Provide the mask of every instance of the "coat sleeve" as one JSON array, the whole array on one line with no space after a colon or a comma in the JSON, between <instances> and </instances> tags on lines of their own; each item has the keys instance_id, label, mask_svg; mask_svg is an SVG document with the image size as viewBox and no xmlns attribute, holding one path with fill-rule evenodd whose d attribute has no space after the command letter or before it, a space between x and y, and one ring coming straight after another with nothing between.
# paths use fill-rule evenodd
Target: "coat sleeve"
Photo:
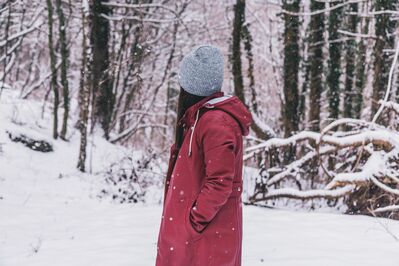
<instances>
[{"instance_id":1,"label":"coat sleeve","mask_svg":"<svg viewBox=\"0 0 399 266\"><path fill-rule=\"evenodd\" d=\"M232 191L234 175L235 175L235 162L237 142L237 132L231 123L223 117L219 119L212 119L215 121L207 121L200 133L200 140L202 144L204 154L205 172L205 182L199 194L191 207L190 214L190 220L195 230L199 232L203 231L220 209L226 202Z\"/></svg>"}]
</instances>

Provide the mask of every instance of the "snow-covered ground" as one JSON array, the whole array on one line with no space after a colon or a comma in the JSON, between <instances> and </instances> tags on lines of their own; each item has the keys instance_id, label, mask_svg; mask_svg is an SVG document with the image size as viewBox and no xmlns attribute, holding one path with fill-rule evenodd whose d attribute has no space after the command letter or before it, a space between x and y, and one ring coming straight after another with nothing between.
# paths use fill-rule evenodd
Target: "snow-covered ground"
<instances>
[{"instance_id":1,"label":"snow-covered ground","mask_svg":"<svg viewBox=\"0 0 399 266\"><path fill-rule=\"evenodd\" d=\"M94 266L155 265L156 240L161 212L161 206L118 205L102 203L79 196L75 200L61 190L57 197L46 200L35 200L35 196L16 202L3 201L0 205L0 212L4 215L0 222L0 265L5 266L17 265L26 266L31 265L44 266L57 265ZM399 236L399 224L392 221L374 219L363 217L352 217L334 214L304 213L264 209L245 206L244 214L243 266L266 265L296 266L343 265L347 266L366 265L378 265L395 266L399 265L398 247L399 243L386 231L385 227Z\"/></svg>"},{"instance_id":2,"label":"snow-covered ground","mask_svg":"<svg viewBox=\"0 0 399 266\"><path fill-rule=\"evenodd\" d=\"M155 264L156 243L162 209L160 204L118 204L106 199L99 200L96 196L104 184L97 175L82 174L75 170L78 150L78 136L73 136L69 142L51 140L51 125L46 111L44 118L40 118L40 102L16 100L9 92L5 92L0 100L0 141L2 148L0 155L0 266L81 266L146 266ZM244 206L243 266L267 265L272 266L318 266L322 265L363 266L370 265L399 266L399 240L399 222L385 219L325 213L313 213L266 209L252 206ZM94 139L92 166L93 172L102 171L110 161L114 161L129 151L103 141L99 136ZM54 146L54 153L41 153L30 150L21 144L11 142L5 132L7 130L25 133L51 141Z\"/></svg>"}]
</instances>

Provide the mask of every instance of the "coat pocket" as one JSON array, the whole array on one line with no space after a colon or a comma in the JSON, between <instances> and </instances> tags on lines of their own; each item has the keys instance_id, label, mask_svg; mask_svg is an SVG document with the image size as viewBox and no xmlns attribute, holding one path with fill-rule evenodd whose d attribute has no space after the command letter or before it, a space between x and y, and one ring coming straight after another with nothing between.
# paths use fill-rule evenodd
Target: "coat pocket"
<instances>
[{"instance_id":1,"label":"coat pocket","mask_svg":"<svg viewBox=\"0 0 399 266\"><path fill-rule=\"evenodd\" d=\"M203 236L203 232L198 232L194 229L190 220L190 211L194 202L194 200L192 199L190 199L186 207L185 212L184 223L187 233L188 234L191 241L194 242L198 240Z\"/></svg>"}]
</instances>

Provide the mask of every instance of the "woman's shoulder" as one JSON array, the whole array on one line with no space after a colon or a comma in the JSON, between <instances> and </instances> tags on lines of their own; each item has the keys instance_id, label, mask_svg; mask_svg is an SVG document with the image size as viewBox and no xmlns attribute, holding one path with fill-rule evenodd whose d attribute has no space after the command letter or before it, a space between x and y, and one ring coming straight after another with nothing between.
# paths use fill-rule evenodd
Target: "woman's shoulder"
<instances>
[{"instance_id":1,"label":"woman's shoulder","mask_svg":"<svg viewBox=\"0 0 399 266\"><path fill-rule=\"evenodd\" d=\"M202 114L201 118L199 119L198 126L200 129L200 131L209 130L226 130L226 126L231 128L229 129L232 130L239 130L239 126L237 122L231 115L224 111L219 109L211 109L213 110L209 110Z\"/></svg>"},{"instance_id":2,"label":"woman's shoulder","mask_svg":"<svg viewBox=\"0 0 399 266\"><path fill-rule=\"evenodd\" d=\"M226 112L222 110L218 109L210 109L212 110L207 110L201 117L202 122L225 122L230 123L235 120Z\"/></svg>"}]
</instances>

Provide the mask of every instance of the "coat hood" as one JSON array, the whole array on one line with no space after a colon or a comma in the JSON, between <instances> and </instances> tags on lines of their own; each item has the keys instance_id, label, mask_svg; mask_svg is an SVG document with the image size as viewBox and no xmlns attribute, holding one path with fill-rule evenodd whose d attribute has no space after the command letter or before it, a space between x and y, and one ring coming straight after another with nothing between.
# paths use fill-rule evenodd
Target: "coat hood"
<instances>
[{"instance_id":1,"label":"coat hood","mask_svg":"<svg viewBox=\"0 0 399 266\"><path fill-rule=\"evenodd\" d=\"M253 120L251 114L247 108L240 100L237 96L233 95L224 95L224 92L219 91L203 99L197 103L187 109L185 113L181 119L179 123L184 125L185 124L189 126L194 125L198 119L197 115L198 115L200 109L205 108L212 108L221 110L227 113L233 117L238 123L241 129L243 136L248 135L250 126Z\"/></svg>"}]
</instances>

